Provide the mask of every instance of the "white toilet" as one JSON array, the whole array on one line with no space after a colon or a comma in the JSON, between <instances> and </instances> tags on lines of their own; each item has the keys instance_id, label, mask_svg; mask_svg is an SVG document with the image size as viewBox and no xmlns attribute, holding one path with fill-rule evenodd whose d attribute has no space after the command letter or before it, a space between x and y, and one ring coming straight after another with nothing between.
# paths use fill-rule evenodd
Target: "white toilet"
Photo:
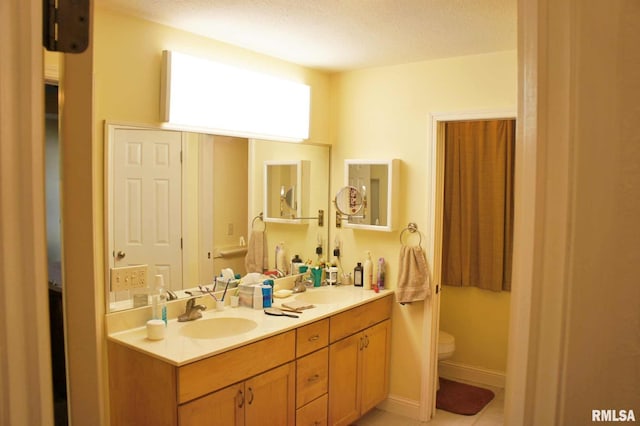
<instances>
[{"instance_id":1,"label":"white toilet","mask_svg":"<svg viewBox=\"0 0 640 426\"><path fill-rule=\"evenodd\" d=\"M450 358L453 354L455 350L455 340L454 336L446 332L440 330L438 336L438 361ZM437 389L441 388L440 387L439 382L439 372L437 372L438 383ZM438 365L437 371L440 369Z\"/></svg>"},{"instance_id":2,"label":"white toilet","mask_svg":"<svg viewBox=\"0 0 640 426\"><path fill-rule=\"evenodd\" d=\"M453 354L455 350L455 338L450 334L446 332L440 330L438 337L438 361L450 358Z\"/></svg>"}]
</instances>

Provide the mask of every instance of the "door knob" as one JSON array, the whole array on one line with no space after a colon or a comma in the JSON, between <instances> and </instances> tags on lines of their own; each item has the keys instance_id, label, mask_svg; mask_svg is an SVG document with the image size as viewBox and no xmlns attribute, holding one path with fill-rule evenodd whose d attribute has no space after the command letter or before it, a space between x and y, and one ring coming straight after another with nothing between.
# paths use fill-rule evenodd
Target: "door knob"
<instances>
[{"instance_id":1,"label":"door knob","mask_svg":"<svg viewBox=\"0 0 640 426\"><path fill-rule=\"evenodd\" d=\"M125 252L120 250L120 251L117 252L116 256L118 260L119 260L123 259L126 255L126 253Z\"/></svg>"}]
</instances>

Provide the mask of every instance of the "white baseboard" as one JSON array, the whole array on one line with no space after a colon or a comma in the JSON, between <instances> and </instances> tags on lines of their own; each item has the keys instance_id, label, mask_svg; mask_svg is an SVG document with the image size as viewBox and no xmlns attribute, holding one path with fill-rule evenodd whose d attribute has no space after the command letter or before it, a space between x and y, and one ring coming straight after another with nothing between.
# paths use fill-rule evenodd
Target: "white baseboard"
<instances>
[{"instance_id":1,"label":"white baseboard","mask_svg":"<svg viewBox=\"0 0 640 426\"><path fill-rule=\"evenodd\" d=\"M505 374L504 372L477 367L454 362L447 360L439 362L438 370L441 377L459 381L502 388L505 386ZM420 401L413 400L395 395L389 395L387 399L377 405L378 409L417 420L420 420Z\"/></svg>"},{"instance_id":2,"label":"white baseboard","mask_svg":"<svg viewBox=\"0 0 640 426\"><path fill-rule=\"evenodd\" d=\"M420 411L420 402L397 396L389 395L386 400L378 404L377 408L395 414L404 416L413 419L419 419Z\"/></svg>"},{"instance_id":3,"label":"white baseboard","mask_svg":"<svg viewBox=\"0 0 640 426\"><path fill-rule=\"evenodd\" d=\"M505 373L500 371L491 370L459 363L447 360L439 361L438 371L440 376L445 378L480 384L502 388L505 386Z\"/></svg>"}]
</instances>

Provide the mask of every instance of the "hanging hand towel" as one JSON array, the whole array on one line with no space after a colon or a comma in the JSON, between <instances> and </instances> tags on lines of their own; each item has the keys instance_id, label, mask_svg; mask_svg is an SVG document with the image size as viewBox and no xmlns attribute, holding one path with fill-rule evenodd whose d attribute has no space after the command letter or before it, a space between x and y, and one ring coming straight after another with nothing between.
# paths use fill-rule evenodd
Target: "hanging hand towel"
<instances>
[{"instance_id":1,"label":"hanging hand towel","mask_svg":"<svg viewBox=\"0 0 640 426\"><path fill-rule=\"evenodd\" d=\"M247 273L256 272L262 273L268 263L265 232L258 230L253 230L250 235L249 242L247 249L247 254L245 258L245 266L247 270Z\"/></svg>"},{"instance_id":2,"label":"hanging hand towel","mask_svg":"<svg viewBox=\"0 0 640 426\"><path fill-rule=\"evenodd\" d=\"M400 254L399 275L396 294L398 302L402 304L423 300L431 295L430 275L424 252L420 246L402 246Z\"/></svg>"}]
</instances>

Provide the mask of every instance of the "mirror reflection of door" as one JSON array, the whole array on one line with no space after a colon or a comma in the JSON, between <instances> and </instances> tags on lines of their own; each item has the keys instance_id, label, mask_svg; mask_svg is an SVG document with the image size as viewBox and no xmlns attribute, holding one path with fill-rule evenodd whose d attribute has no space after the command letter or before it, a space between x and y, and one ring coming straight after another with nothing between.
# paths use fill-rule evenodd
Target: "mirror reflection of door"
<instances>
[{"instance_id":1,"label":"mirror reflection of door","mask_svg":"<svg viewBox=\"0 0 640 426\"><path fill-rule=\"evenodd\" d=\"M114 190L113 211L114 247L113 260L116 267L140 264L149 264L148 278L158 274L163 274L166 288L173 289L181 287L182 271L181 238L181 133L162 130L115 129L114 170Z\"/></svg>"}]
</instances>

